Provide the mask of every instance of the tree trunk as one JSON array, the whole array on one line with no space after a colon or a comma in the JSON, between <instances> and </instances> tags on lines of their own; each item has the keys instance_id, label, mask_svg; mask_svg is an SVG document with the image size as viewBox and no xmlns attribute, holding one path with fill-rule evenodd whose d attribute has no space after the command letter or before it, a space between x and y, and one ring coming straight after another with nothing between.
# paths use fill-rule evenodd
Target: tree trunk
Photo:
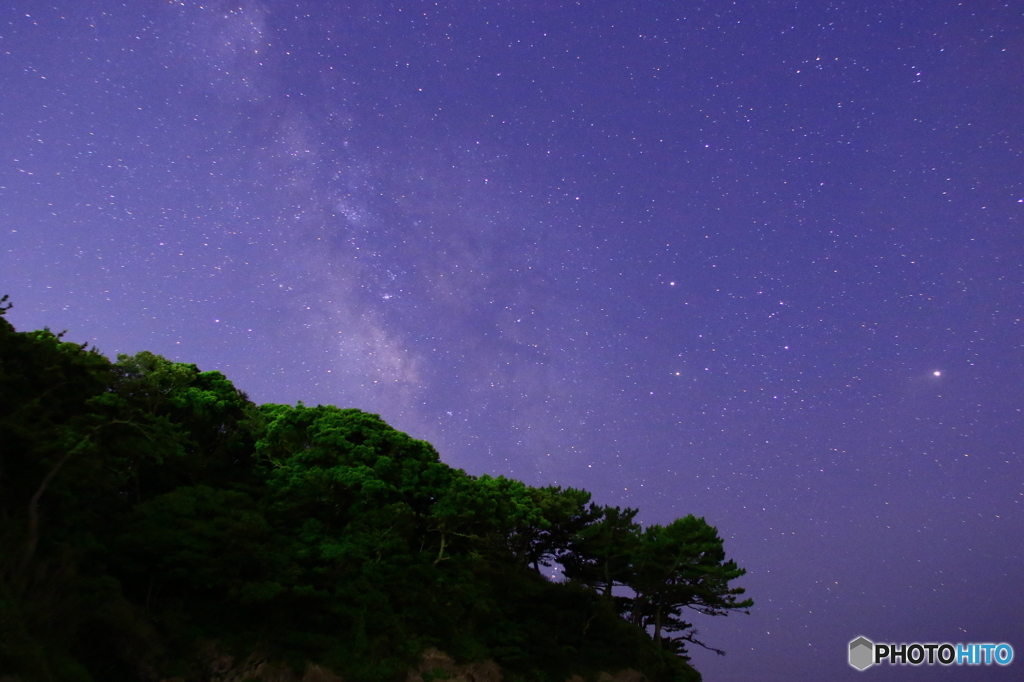
<instances>
[{"instance_id":1,"label":"tree trunk","mask_svg":"<svg viewBox=\"0 0 1024 682\"><path fill-rule=\"evenodd\" d=\"M443 560L444 556L444 552L446 545L446 534L442 529L440 532L440 544L438 553L433 563L435 566Z\"/></svg>"},{"instance_id":2,"label":"tree trunk","mask_svg":"<svg viewBox=\"0 0 1024 682\"><path fill-rule=\"evenodd\" d=\"M28 541L18 571L18 575L23 575L34 556L38 545L39 535L39 501L49 484L72 454L74 450L70 450L49 470L30 500L28 510Z\"/></svg>"},{"instance_id":3,"label":"tree trunk","mask_svg":"<svg viewBox=\"0 0 1024 682\"><path fill-rule=\"evenodd\" d=\"M656 648L661 649L662 645L661 636L662 623L661 625L661 606L660 604L655 608L654 637Z\"/></svg>"}]
</instances>

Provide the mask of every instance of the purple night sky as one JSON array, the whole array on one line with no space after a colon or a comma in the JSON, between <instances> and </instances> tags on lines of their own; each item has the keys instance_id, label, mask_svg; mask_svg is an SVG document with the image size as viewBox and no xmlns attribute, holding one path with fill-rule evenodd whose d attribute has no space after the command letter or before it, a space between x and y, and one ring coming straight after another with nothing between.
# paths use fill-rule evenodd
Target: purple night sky
<instances>
[{"instance_id":1,"label":"purple night sky","mask_svg":"<svg viewBox=\"0 0 1024 682\"><path fill-rule=\"evenodd\" d=\"M1024 291L1024 10L1019 2L928 0L664 0L329 1L325 0L5 0L0 7L0 287L15 304L8 317L20 331L49 326L110 355L147 350L224 373L255 401L359 407L436 446L445 462L468 471L589 489L601 504L639 506L641 522L660 524L692 512L718 527L756 605L750 616L694 617L706 641L729 652L725 658L694 648L693 661L707 681L1010 680L1024 667ZM851 669L846 644L860 634L876 642L1009 642L1019 657L1008 667Z\"/></svg>"}]
</instances>

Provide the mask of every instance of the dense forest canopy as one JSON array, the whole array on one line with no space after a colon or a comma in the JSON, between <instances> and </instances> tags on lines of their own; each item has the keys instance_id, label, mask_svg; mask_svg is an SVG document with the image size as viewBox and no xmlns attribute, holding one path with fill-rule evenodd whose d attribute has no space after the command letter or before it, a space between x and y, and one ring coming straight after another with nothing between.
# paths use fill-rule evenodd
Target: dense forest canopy
<instances>
[{"instance_id":1,"label":"dense forest canopy","mask_svg":"<svg viewBox=\"0 0 1024 682\"><path fill-rule=\"evenodd\" d=\"M721 615L753 605L732 582L746 572L726 557L716 529L694 516L644 528L634 521L638 510L598 505L584 489L529 486L506 477L473 476L444 464L430 444L393 429L375 415L331 406L255 405L222 374L143 352L114 361L49 331L16 332L0 307L0 654L0 672L24 681L212 679L204 660L211 648L241 656L256 652L301 670L309 661L328 667L347 680L399 680L425 649L435 646L462 661L493 659L509 680L562 681L573 675L634 668L653 680L700 680L686 654L686 643L700 643L686 613ZM542 574L557 562L566 579L553 583Z\"/></svg>"}]
</instances>

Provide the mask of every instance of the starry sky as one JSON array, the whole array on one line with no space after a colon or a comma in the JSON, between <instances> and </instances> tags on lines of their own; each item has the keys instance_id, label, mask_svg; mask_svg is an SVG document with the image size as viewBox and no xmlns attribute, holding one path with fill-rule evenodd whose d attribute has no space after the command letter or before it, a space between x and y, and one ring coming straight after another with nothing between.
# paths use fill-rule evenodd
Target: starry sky
<instances>
[{"instance_id":1,"label":"starry sky","mask_svg":"<svg viewBox=\"0 0 1024 682\"><path fill-rule=\"evenodd\" d=\"M234 0L4 0L0 9L0 288L15 304L8 317L21 331L49 326L110 355L148 350L226 374L256 402L328 404L365 409L438 448L445 462L468 471L589 489L601 504L638 506L643 523L664 523L693 512L718 527L756 605L751 615L696 619L699 632L726 657L695 648L692 658L707 680L1016 679L1024 658L1005 669L851 669L846 644L860 634L876 642L1009 642L1024 657L1023 269L1024 257L1024 10L1019 2L928 0L464 0Z\"/></svg>"}]
</instances>

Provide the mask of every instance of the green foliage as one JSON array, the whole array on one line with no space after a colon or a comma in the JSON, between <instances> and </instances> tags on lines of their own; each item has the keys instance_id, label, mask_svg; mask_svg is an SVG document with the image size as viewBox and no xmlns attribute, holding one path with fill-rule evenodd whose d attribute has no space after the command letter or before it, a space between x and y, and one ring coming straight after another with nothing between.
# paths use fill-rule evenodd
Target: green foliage
<instances>
[{"instance_id":1,"label":"green foliage","mask_svg":"<svg viewBox=\"0 0 1024 682\"><path fill-rule=\"evenodd\" d=\"M726 561L723 543L715 528L708 525L704 519L689 515L666 526L652 525L644 531L635 547L629 583L635 594L632 603L631 621L640 626L653 628L654 641L661 646L663 632L684 633L681 639L706 646L691 633L692 624L683 620L683 609L688 608L707 615L726 615L733 610L746 610L753 604L752 600L737 601L737 597L745 592L743 588L731 588L728 583L746 573L732 561ZM674 650L684 651L681 641L671 643Z\"/></svg>"},{"instance_id":2,"label":"green foliage","mask_svg":"<svg viewBox=\"0 0 1024 682\"><path fill-rule=\"evenodd\" d=\"M639 510L634 509L591 505L586 525L572 537L569 550L560 557L566 576L598 589L607 599L613 599L613 587L628 585L632 570L632 562L640 537L640 526L633 521Z\"/></svg>"},{"instance_id":3,"label":"green foliage","mask_svg":"<svg viewBox=\"0 0 1024 682\"><path fill-rule=\"evenodd\" d=\"M693 516L643 530L634 521L636 510L597 506L586 491L559 487L534 488L507 477L473 476L443 464L432 446L391 428L376 415L328 406L254 405L222 375L145 352L110 360L47 330L19 334L0 309L0 517L0 674L18 674L22 680L149 680L174 676L207 679L211 648L243 658L256 652L299 670L308 660L326 665L351 680L390 680L400 676L432 645L464 661L495 659L510 680L553 681L631 667L644 671L650 680L698 680L680 643L697 641L683 609L716 615L751 606L730 583L744 572L726 558L716 530ZM560 563L570 581L552 584L539 571Z\"/></svg>"}]
</instances>

